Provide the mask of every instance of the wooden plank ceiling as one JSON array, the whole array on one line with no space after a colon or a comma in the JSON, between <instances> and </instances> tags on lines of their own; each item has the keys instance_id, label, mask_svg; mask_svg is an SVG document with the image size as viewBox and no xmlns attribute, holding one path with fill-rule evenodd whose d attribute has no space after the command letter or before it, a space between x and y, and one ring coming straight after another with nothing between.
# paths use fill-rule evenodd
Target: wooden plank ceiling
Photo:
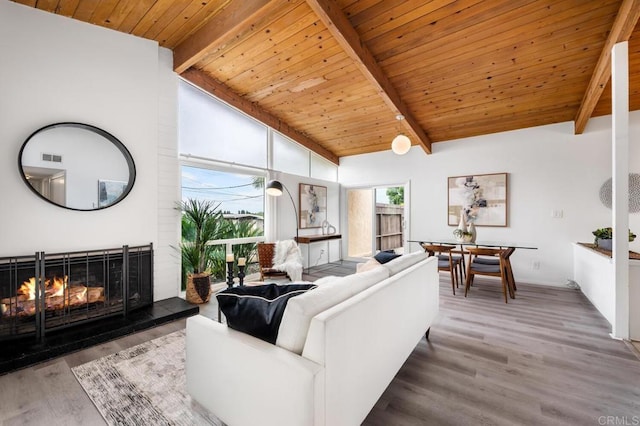
<instances>
[{"instance_id":1,"label":"wooden plank ceiling","mask_svg":"<svg viewBox=\"0 0 640 426\"><path fill-rule=\"evenodd\" d=\"M574 120L579 134L590 117L611 114L608 50L613 43L630 39L630 109L640 109L640 29L637 25L640 0L409 0L51 0L47 1L15 0L19 3L152 40L174 51L175 70L194 83L288 135L332 161L339 162L339 157L389 149L392 138L402 132L429 154L432 144L453 139ZM403 114L406 120L396 121L396 114Z\"/></svg>"}]
</instances>

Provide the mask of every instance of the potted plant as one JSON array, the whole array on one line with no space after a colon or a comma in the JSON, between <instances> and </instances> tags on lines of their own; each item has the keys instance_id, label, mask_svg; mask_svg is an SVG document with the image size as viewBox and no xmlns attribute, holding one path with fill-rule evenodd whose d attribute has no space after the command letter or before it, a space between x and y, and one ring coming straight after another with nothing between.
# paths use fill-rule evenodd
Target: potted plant
<instances>
[{"instance_id":1,"label":"potted plant","mask_svg":"<svg viewBox=\"0 0 640 426\"><path fill-rule=\"evenodd\" d=\"M605 228L600 228L592 232L595 238L594 243L597 247L607 250L612 251L612 245L613 231L611 227L607 227ZM635 240L636 236L633 232L629 230L629 243Z\"/></svg>"},{"instance_id":2,"label":"potted plant","mask_svg":"<svg viewBox=\"0 0 640 426\"><path fill-rule=\"evenodd\" d=\"M453 234L457 241L462 242L471 242L473 238L473 236L472 232L458 228L453 231Z\"/></svg>"},{"instance_id":3,"label":"potted plant","mask_svg":"<svg viewBox=\"0 0 640 426\"><path fill-rule=\"evenodd\" d=\"M182 263L187 272L186 295L186 300L191 303L205 303L209 301L211 293L210 268L214 247L207 245L207 241L218 239L224 230L225 222L221 211L217 211L220 204L207 200L189 199L180 203L180 208L183 213L183 240L181 244Z\"/></svg>"}]
</instances>

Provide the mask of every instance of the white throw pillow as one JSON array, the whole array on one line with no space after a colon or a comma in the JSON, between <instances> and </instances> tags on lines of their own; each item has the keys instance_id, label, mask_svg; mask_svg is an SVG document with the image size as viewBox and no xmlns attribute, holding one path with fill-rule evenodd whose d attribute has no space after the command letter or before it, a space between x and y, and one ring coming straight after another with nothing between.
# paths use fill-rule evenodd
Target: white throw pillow
<instances>
[{"instance_id":1,"label":"white throw pillow","mask_svg":"<svg viewBox=\"0 0 640 426\"><path fill-rule=\"evenodd\" d=\"M333 280L319 286L315 289L293 298L289 300L285 309L279 329L276 345L301 355L312 318L316 315L345 300L362 290L388 278L389 274L388 270L382 267L359 274L355 274Z\"/></svg>"},{"instance_id":2,"label":"white throw pillow","mask_svg":"<svg viewBox=\"0 0 640 426\"><path fill-rule=\"evenodd\" d=\"M377 267L367 271L356 274L352 274L341 278L340 284L348 287L352 296L384 280L390 276L388 269L383 267L382 265L378 265Z\"/></svg>"},{"instance_id":3,"label":"white throw pillow","mask_svg":"<svg viewBox=\"0 0 640 426\"><path fill-rule=\"evenodd\" d=\"M427 253L421 250L409 254L403 255L388 262L381 266L388 268L391 277L392 276L399 272L404 270L422 260L427 259Z\"/></svg>"},{"instance_id":4,"label":"white throw pillow","mask_svg":"<svg viewBox=\"0 0 640 426\"><path fill-rule=\"evenodd\" d=\"M372 258L367 261L368 262L362 263L358 263L356 266L356 273L360 273L368 271L380 266L381 265L377 260Z\"/></svg>"}]
</instances>

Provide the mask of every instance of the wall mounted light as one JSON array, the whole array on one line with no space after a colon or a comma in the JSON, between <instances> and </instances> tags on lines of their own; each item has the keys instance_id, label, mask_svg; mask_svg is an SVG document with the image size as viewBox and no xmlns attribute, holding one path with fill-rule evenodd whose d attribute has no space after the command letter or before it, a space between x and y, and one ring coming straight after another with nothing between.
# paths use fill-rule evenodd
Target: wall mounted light
<instances>
[{"instance_id":1,"label":"wall mounted light","mask_svg":"<svg viewBox=\"0 0 640 426\"><path fill-rule=\"evenodd\" d=\"M289 191L284 184L279 181L275 180L270 180L266 186L266 191L267 195L279 197L283 194L283 188L287 193L292 203L295 215L296 225L296 244L298 241L298 222L299 218L295 203Z\"/></svg>"},{"instance_id":2,"label":"wall mounted light","mask_svg":"<svg viewBox=\"0 0 640 426\"><path fill-rule=\"evenodd\" d=\"M406 135L402 134L398 134L392 141L391 148L394 153L398 155L404 155L410 150L411 146L411 141ZM398 121L402 121L405 117L401 114L399 114L395 117Z\"/></svg>"}]
</instances>

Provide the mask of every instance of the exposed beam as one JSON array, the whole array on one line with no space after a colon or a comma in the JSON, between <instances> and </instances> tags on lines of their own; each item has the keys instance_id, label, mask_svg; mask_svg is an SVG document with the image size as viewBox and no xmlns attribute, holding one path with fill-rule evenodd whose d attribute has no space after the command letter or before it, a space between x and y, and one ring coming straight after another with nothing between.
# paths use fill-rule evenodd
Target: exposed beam
<instances>
[{"instance_id":1,"label":"exposed beam","mask_svg":"<svg viewBox=\"0 0 640 426\"><path fill-rule=\"evenodd\" d=\"M265 111L255 104L243 98L224 85L218 82L204 72L193 68L190 68L181 74L181 76L199 87L247 114L299 143L319 155L337 165L339 165L339 157L319 144L314 140L294 129L280 119Z\"/></svg>"},{"instance_id":2,"label":"exposed beam","mask_svg":"<svg viewBox=\"0 0 640 426\"><path fill-rule=\"evenodd\" d=\"M395 114L401 114L406 118L400 122L409 134L427 153L431 154L431 140L412 115L391 83L378 64L373 55L364 44L355 30L334 0L306 0L308 4L323 22L337 42L354 61L364 75L374 86L383 100Z\"/></svg>"},{"instance_id":3,"label":"exposed beam","mask_svg":"<svg viewBox=\"0 0 640 426\"><path fill-rule=\"evenodd\" d=\"M174 72L181 73L200 60L212 49L229 41L249 27L262 16L269 12L271 0L257 0L241 1L232 1L217 15L211 19L202 27L192 35L179 44L174 50Z\"/></svg>"},{"instance_id":4,"label":"exposed beam","mask_svg":"<svg viewBox=\"0 0 640 426\"><path fill-rule=\"evenodd\" d=\"M635 27L640 16L640 0L623 0L608 37L604 45L588 86L583 98L577 114L575 118L575 134L581 134L584 130L588 121L598 102L611 75L611 69L610 65L612 48L616 43L627 41L631 35Z\"/></svg>"}]
</instances>

